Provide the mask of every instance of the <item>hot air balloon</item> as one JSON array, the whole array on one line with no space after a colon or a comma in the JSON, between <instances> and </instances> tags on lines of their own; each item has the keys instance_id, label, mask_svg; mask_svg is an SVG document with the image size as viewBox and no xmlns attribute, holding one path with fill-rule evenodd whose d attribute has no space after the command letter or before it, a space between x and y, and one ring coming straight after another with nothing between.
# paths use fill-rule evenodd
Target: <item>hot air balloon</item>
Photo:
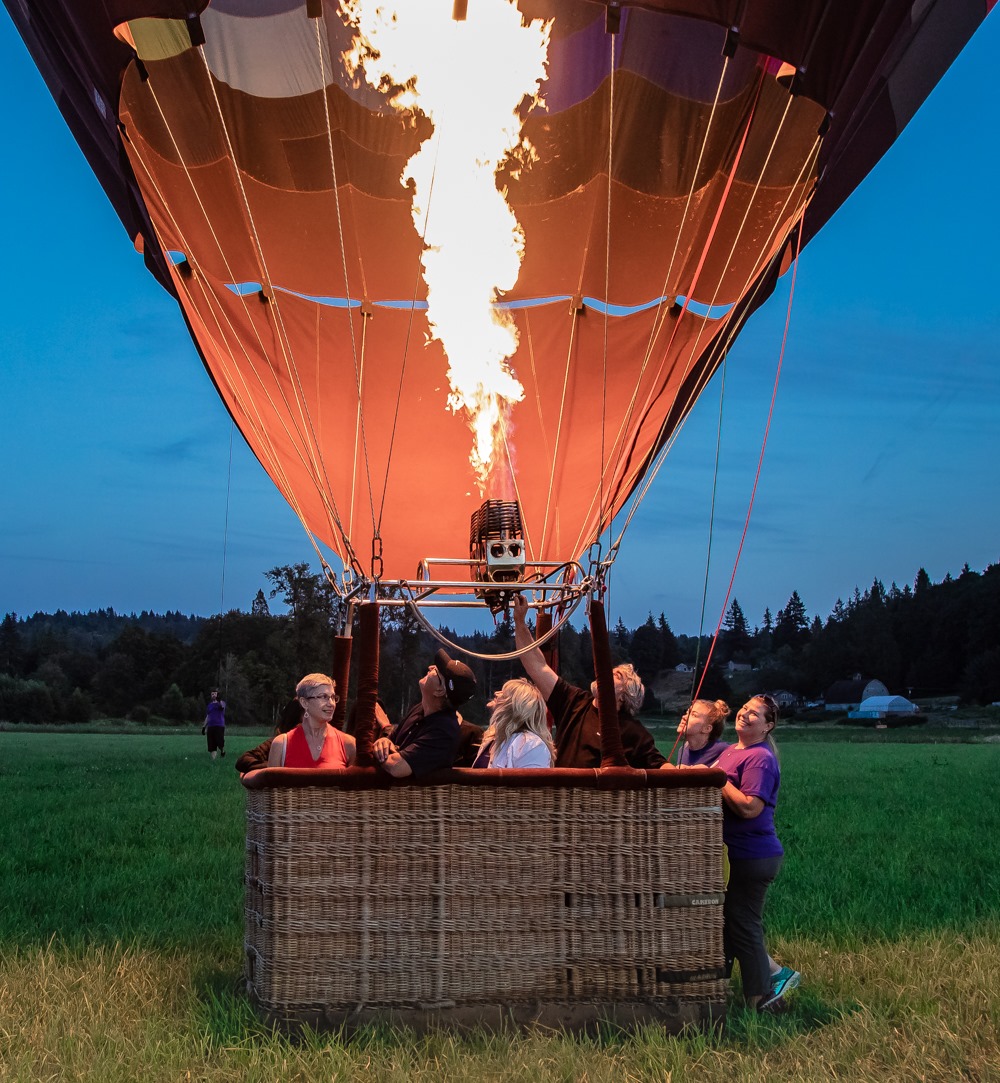
<instances>
[{"instance_id":1,"label":"hot air balloon","mask_svg":"<svg viewBox=\"0 0 1000 1083\"><path fill-rule=\"evenodd\" d=\"M770 294L777 277L885 150L987 11L983 1L912 9L909 4L616 3L557 0L475 5L463 22L445 0L419 5L415 21L450 61L443 97L472 107L431 121L419 91L400 106L393 98L407 74L381 72L373 83L345 60L362 32L355 4L277 1L153 4L121 1L96 9L66 2L10 7L17 24L148 266L177 300L215 385L252 449L309 530L337 554L350 580L411 579L425 558L470 558L483 501L516 502L516 528L527 564L578 560L610 528L722 359L747 315ZM489 185L507 198L521 264L500 284L487 285L486 306L511 339L491 378L478 371L489 327L469 344L447 331L447 284L428 287L427 252L465 278L487 242L442 237L439 225L463 206L468 177L448 164L447 148L493 119L485 102L516 44L491 50L475 31L494 6L545 32L544 48L511 94L520 129L495 155ZM432 179L417 208L408 163L423 148ZM447 375L464 365L486 405L481 409ZM491 417L485 457L469 427Z\"/></svg>"},{"instance_id":2,"label":"hot air balloon","mask_svg":"<svg viewBox=\"0 0 1000 1083\"><path fill-rule=\"evenodd\" d=\"M769 297L779 276L885 152L989 10L988 0L641 0L412 0L379 22L370 5L350 0L6 0L9 12L148 268L176 299L206 368L248 443L313 537L339 558L338 587L354 598L402 590L414 601L439 580L497 607L521 584L584 594L603 582L631 502L752 312ZM310 930L314 974L299 955L276 964L270 941L281 907L248 924L248 981L263 1005L388 1003L387 979L408 1005L525 997L639 1003L678 997L717 1010L721 974L693 953L664 962L676 937L666 916L717 911L719 855L709 811L697 848L705 862L675 891L629 854L648 855L664 822L663 793L697 819L708 783L592 783L651 810L608 811L591 789L562 819L533 779L513 794L491 779L472 784L464 800L496 831L518 814L557 825L525 873L530 907L543 905L532 884L560 909L551 952L532 970L508 961L504 981L450 944L448 906L472 905L480 852L457 847L439 870L386 869L372 836L383 791L345 788L328 822L353 825L366 885L388 882L378 899L339 895L338 904L380 917L402 894L427 921L408 949L419 964L404 983L364 925L354 975L334 994L315 992L330 973L317 941L335 932ZM259 789L248 842L248 892L267 895L286 853L275 829L297 793L275 786ZM604 824L614 824L618 891L598 890L581 855ZM443 826L435 788L411 787L402 818ZM637 955L604 928L630 915L639 921ZM581 913L600 919L579 946ZM495 905L518 894L500 884Z\"/></svg>"}]
</instances>

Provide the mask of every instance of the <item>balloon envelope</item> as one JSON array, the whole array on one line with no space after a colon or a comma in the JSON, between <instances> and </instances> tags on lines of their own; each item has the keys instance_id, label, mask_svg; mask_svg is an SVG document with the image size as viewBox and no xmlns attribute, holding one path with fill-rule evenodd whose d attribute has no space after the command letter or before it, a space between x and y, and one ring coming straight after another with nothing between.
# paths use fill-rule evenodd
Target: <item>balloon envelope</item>
<instances>
[{"instance_id":1,"label":"balloon envelope","mask_svg":"<svg viewBox=\"0 0 1000 1083\"><path fill-rule=\"evenodd\" d=\"M343 59L354 35L336 5L279 0L217 0L192 19L185 3L118 0L99 11L55 0L10 11L105 187L154 274L174 293L216 387L252 449L308 528L363 573L379 549L388 578L411 577L421 557L466 557L470 517L485 497L519 500L529 560L576 558L610 525L720 362L745 316L768 296L794 248L815 233L888 147L986 13L985 2L927 3L916 20L910 3L649 2L622 6L619 20L587 0L519 0L522 17L551 21L547 68L538 101L524 110L522 134L535 150L530 164L508 161L496 176L523 233L523 262L515 285L495 298L518 335L510 366L525 394L506 411L496 461L483 487L469 463L471 435L465 414L449 410L448 358L433 335L410 192L399 179L434 127L422 113L399 114L380 92L351 75ZM478 101L484 87L455 83L454 93Z\"/></svg>"}]
</instances>

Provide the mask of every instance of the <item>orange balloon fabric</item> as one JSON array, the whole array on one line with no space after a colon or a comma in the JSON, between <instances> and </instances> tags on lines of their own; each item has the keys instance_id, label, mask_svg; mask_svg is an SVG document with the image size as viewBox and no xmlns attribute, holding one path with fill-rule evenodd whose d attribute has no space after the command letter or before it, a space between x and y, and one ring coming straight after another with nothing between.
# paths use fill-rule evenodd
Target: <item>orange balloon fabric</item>
<instances>
[{"instance_id":1,"label":"orange balloon fabric","mask_svg":"<svg viewBox=\"0 0 1000 1083\"><path fill-rule=\"evenodd\" d=\"M508 363L526 391L507 416L501 455L482 491L468 460L472 441L466 418L448 409L448 357L430 334L420 257L423 246L400 175L433 126L423 115L398 115L379 92L353 79L342 60L353 34L332 0L221 0L193 5L175 0L120 0L90 7L52 0L39 10L10 12L152 272L175 294L212 380L252 449L309 529L364 575L380 545L387 578L412 578L421 557L467 557L470 516L485 498L519 500L529 560L576 559L612 523L723 357L743 319L769 296L796 240L811 238L887 148L986 13L986 0L928 0L918 23L902 0L863 0L844 6L820 0L647 0L613 9L583 0L515 0L523 18L552 20L546 78L522 128L537 154L528 168L503 167L496 178L524 231L524 257L516 286L497 299L517 324L519 347ZM476 99L482 87L455 85L454 93Z\"/></svg>"}]
</instances>

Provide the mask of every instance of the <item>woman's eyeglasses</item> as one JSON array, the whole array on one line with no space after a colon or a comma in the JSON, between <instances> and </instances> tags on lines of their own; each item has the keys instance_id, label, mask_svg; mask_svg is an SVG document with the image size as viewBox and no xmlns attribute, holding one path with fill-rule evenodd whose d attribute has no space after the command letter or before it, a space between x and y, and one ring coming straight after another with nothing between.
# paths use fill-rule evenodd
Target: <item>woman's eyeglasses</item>
<instances>
[{"instance_id":1,"label":"woman's eyeglasses","mask_svg":"<svg viewBox=\"0 0 1000 1083\"><path fill-rule=\"evenodd\" d=\"M331 702L335 705L339 703L339 696L335 694L318 694L316 695L311 695L303 697L308 700L317 700L325 702Z\"/></svg>"}]
</instances>

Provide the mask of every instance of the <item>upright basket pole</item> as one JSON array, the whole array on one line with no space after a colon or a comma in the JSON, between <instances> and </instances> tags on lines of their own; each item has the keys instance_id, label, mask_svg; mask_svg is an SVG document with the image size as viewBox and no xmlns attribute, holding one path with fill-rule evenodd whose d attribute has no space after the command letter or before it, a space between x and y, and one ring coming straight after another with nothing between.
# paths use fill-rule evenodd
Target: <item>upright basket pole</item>
<instances>
[{"instance_id":1,"label":"upright basket pole","mask_svg":"<svg viewBox=\"0 0 1000 1083\"><path fill-rule=\"evenodd\" d=\"M350 635L339 635L334 637L333 656L333 676L336 683L336 691L339 698L332 721L337 728L343 730L346 714L353 640Z\"/></svg>"},{"instance_id":2,"label":"upright basket pole","mask_svg":"<svg viewBox=\"0 0 1000 1083\"><path fill-rule=\"evenodd\" d=\"M598 702L601 734L602 768L629 766L622 745L608 632L604 607L602 601L592 597L590 604L590 620L594 665L598 688Z\"/></svg>"},{"instance_id":3,"label":"upright basket pole","mask_svg":"<svg viewBox=\"0 0 1000 1083\"><path fill-rule=\"evenodd\" d=\"M362 605L359 609L359 663L355 734L357 745L357 765L362 766L374 766L373 748L379 673L379 605L373 601Z\"/></svg>"},{"instance_id":4,"label":"upright basket pole","mask_svg":"<svg viewBox=\"0 0 1000 1083\"><path fill-rule=\"evenodd\" d=\"M546 662L557 674L560 670L559 657L558 636L555 636L544 645L541 649ZM551 631L553 622L552 613L548 610L540 610L537 616L535 637L538 641Z\"/></svg>"}]
</instances>

